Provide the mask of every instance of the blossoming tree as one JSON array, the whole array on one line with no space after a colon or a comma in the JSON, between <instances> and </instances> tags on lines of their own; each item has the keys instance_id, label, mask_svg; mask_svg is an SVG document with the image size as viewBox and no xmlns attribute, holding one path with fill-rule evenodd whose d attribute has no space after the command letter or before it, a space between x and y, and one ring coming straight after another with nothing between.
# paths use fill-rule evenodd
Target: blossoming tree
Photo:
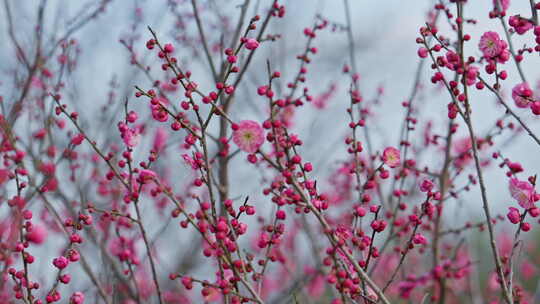
<instances>
[{"instance_id":1,"label":"blossoming tree","mask_svg":"<svg viewBox=\"0 0 540 304\"><path fill-rule=\"evenodd\" d=\"M175 20L171 33L145 20L143 4L136 0L129 33L122 36L116 47L123 48L131 79L123 86L111 79L106 100L96 107L96 96L78 96L81 83L75 75L80 65L82 29L91 28L108 10L113 0L91 1L67 21L61 6L55 22L49 0L25 5L4 0L5 41L13 53L0 90L1 111L0 222L0 302L5 303L301 303L535 303L538 299L538 243L526 236L535 233L540 195L536 190L536 167L524 167L508 148L511 141L522 140L534 145L533 156L540 148L534 120L540 113L540 101L525 67L540 53L539 4L531 0L520 13L510 14L514 2L493 0L489 10L480 12L500 28L486 31L473 12L474 1L442 0L430 5L426 20L419 20L416 42L419 62L412 90L396 108L403 120L382 125L399 140L391 142L378 134L382 104L392 102L384 98L385 87L363 89L363 78L371 75L359 68L353 24L360 21L353 17L348 0L334 2L343 7L343 21L331 20L322 12L306 27L285 26L305 46L279 55L265 51L289 37L275 29L284 29L287 1L239 1L230 7L213 1L168 0L162 13ZM324 33L345 36L348 42L340 63L332 62L335 74L310 83L320 50L328 46L317 39ZM311 122L310 111L326 112L331 102L345 114L307 132L299 126ZM497 100L492 110L500 115L492 125L479 95ZM34 24L30 33L21 30L21 12L31 12ZM504 198L506 214L498 214L492 195ZM424 95L439 102L436 111L429 111ZM482 214L473 215L472 206L481 206ZM490 186L490 176L499 182ZM364 97L374 91L375 99Z\"/></svg>"}]
</instances>

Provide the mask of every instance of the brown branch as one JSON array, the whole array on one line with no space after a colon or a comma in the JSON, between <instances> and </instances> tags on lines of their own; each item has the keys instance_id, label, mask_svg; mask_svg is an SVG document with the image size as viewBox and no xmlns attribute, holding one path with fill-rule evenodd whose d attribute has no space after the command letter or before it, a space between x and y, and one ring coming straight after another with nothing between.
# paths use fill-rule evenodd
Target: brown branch
<instances>
[{"instance_id":1,"label":"brown branch","mask_svg":"<svg viewBox=\"0 0 540 304\"><path fill-rule=\"evenodd\" d=\"M465 111L463 118L466 123L473 150L473 156L476 169L480 186L482 202L488 228L490 243L495 264L498 275L501 281L502 289L505 301L509 304L513 304L512 293L510 289L509 291L505 280L500 257L495 239L492 219L487 196L487 192L479 159L478 152L478 144L475 135L472 122L468 91L465 78L463 75L462 80L463 88L465 96ZM458 24L458 40L460 47L460 54L462 67L465 71L464 51L463 44L463 21ZM463 3L457 2L458 18L463 19Z\"/></svg>"}]
</instances>

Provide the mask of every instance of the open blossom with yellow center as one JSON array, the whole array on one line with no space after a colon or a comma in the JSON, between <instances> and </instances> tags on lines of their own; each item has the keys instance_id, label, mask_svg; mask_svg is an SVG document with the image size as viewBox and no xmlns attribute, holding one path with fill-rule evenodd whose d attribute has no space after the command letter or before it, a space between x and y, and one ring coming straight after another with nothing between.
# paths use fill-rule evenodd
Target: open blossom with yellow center
<instances>
[{"instance_id":1,"label":"open blossom with yellow center","mask_svg":"<svg viewBox=\"0 0 540 304\"><path fill-rule=\"evenodd\" d=\"M492 31L488 31L481 36L479 44L479 48L482 52L484 56L489 59L492 59L500 55L504 52L507 47L507 43L499 37L497 33Z\"/></svg>"},{"instance_id":2,"label":"open blossom with yellow center","mask_svg":"<svg viewBox=\"0 0 540 304\"><path fill-rule=\"evenodd\" d=\"M245 120L233 126L233 140L236 145L243 151L250 153L255 153L264 142L264 130L257 122L249 120Z\"/></svg>"},{"instance_id":3,"label":"open blossom with yellow center","mask_svg":"<svg viewBox=\"0 0 540 304\"><path fill-rule=\"evenodd\" d=\"M383 151L383 155L382 158L383 162L391 168L394 168L400 165L400 151L397 149L393 147L388 147Z\"/></svg>"}]
</instances>

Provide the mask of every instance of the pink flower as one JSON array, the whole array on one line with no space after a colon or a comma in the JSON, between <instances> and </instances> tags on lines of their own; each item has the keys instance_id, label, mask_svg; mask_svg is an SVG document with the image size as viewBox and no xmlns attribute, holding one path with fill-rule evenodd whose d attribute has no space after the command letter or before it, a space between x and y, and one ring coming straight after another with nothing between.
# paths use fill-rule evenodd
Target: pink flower
<instances>
[{"instance_id":1,"label":"pink flower","mask_svg":"<svg viewBox=\"0 0 540 304\"><path fill-rule=\"evenodd\" d=\"M67 63L68 59L69 59L67 55L63 54L62 54L57 57L58 62L63 65L63 64Z\"/></svg>"},{"instance_id":2,"label":"pink flower","mask_svg":"<svg viewBox=\"0 0 540 304\"><path fill-rule=\"evenodd\" d=\"M138 116L136 112L135 111L131 111L128 113L126 118L129 123L134 123L138 118Z\"/></svg>"},{"instance_id":3,"label":"pink flower","mask_svg":"<svg viewBox=\"0 0 540 304\"><path fill-rule=\"evenodd\" d=\"M181 303L190 304L192 303L186 295L179 291L164 291L163 294L163 298L166 304L167 303Z\"/></svg>"},{"instance_id":4,"label":"pink flower","mask_svg":"<svg viewBox=\"0 0 540 304\"><path fill-rule=\"evenodd\" d=\"M168 120L168 115L169 115L165 107L168 103L167 99L161 98L153 98L151 101L150 105L152 114L152 117L156 120L160 122L164 122Z\"/></svg>"},{"instance_id":5,"label":"pink flower","mask_svg":"<svg viewBox=\"0 0 540 304\"><path fill-rule=\"evenodd\" d=\"M413 240L414 244L421 244L426 245L427 243L427 239L422 234L418 233L414 235Z\"/></svg>"},{"instance_id":6,"label":"pink flower","mask_svg":"<svg viewBox=\"0 0 540 304\"><path fill-rule=\"evenodd\" d=\"M515 224L519 223L520 221L521 216L518 209L513 207L510 207L508 212L507 215L508 220L512 223Z\"/></svg>"},{"instance_id":7,"label":"pink flower","mask_svg":"<svg viewBox=\"0 0 540 304\"><path fill-rule=\"evenodd\" d=\"M47 87L45 85L39 77L33 77L31 83L32 86L37 88L44 89Z\"/></svg>"},{"instance_id":8,"label":"pink flower","mask_svg":"<svg viewBox=\"0 0 540 304\"><path fill-rule=\"evenodd\" d=\"M325 284L324 275L317 273L317 270L311 267L307 266L304 271L307 277L311 276L312 279L310 281L307 285L307 291L310 296L313 299L319 299L323 294L325 290Z\"/></svg>"},{"instance_id":9,"label":"pink flower","mask_svg":"<svg viewBox=\"0 0 540 304\"><path fill-rule=\"evenodd\" d=\"M12 199L8 200L8 205L12 207L16 206L21 209L22 209L25 207L26 203L25 199L21 196L14 196Z\"/></svg>"},{"instance_id":10,"label":"pink flower","mask_svg":"<svg viewBox=\"0 0 540 304\"><path fill-rule=\"evenodd\" d=\"M174 51L174 47L173 45L169 43L170 44L165 44L164 47L164 52L167 53L173 53Z\"/></svg>"},{"instance_id":11,"label":"pink flower","mask_svg":"<svg viewBox=\"0 0 540 304\"><path fill-rule=\"evenodd\" d=\"M138 129L126 129L122 136L124 142L127 146L132 148L136 146L140 143L141 139L140 133L139 133Z\"/></svg>"},{"instance_id":12,"label":"pink flower","mask_svg":"<svg viewBox=\"0 0 540 304\"><path fill-rule=\"evenodd\" d=\"M153 149L158 152L162 150L165 146L167 142L168 138L168 134L164 128L159 126L156 130L155 136L154 138Z\"/></svg>"},{"instance_id":13,"label":"pink flower","mask_svg":"<svg viewBox=\"0 0 540 304\"><path fill-rule=\"evenodd\" d=\"M523 275L524 279L527 280L533 279L537 271L537 270L536 266L532 263L528 261L524 261L521 266L520 268L521 270L521 275Z\"/></svg>"},{"instance_id":14,"label":"pink flower","mask_svg":"<svg viewBox=\"0 0 540 304\"><path fill-rule=\"evenodd\" d=\"M52 162L43 162L39 167L40 171L45 175L48 176L52 176L55 174L56 168L55 164Z\"/></svg>"},{"instance_id":15,"label":"pink flower","mask_svg":"<svg viewBox=\"0 0 540 304\"><path fill-rule=\"evenodd\" d=\"M513 198L517 200L520 206L527 209L534 207L534 188L529 182L521 181L516 178L511 178L509 184L509 190Z\"/></svg>"},{"instance_id":16,"label":"pink flower","mask_svg":"<svg viewBox=\"0 0 540 304\"><path fill-rule=\"evenodd\" d=\"M78 134L74 136L73 136L71 140L71 143L75 146L79 145L83 142L84 138L84 135L82 134Z\"/></svg>"},{"instance_id":17,"label":"pink flower","mask_svg":"<svg viewBox=\"0 0 540 304\"><path fill-rule=\"evenodd\" d=\"M454 153L455 158L454 165L459 168L462 168L468 164L472 160L472 156L469 152L472 148L472 142L469 137L465 137L456 140L452 142L452 149Z\"/></svg>"},{"instance_id":18,"label":"pink flower","mask_svg":"<svg viewBox=\"0 0 540 304\"><path fill-rule=\"evenodd\" d=\"M492 31L488 31L481 36L479 44L479 49L483 52L484 57L489 58L494 58L502 54L505 49L506 49L507 45L505 41L501 40L497 33Z\"/></svg>"},{"instance_id":19,"label":"pink flower","mask_svg":"<svg viewBox=\"0 0 540 304\"><path fill-rule=\"evenodd\" d=\"M510 58L510 54L509 50L505 47L505 49L501 52L497 58L497 62L503 64L507 62ZM507 45L506 42L503 41L503 42L505 46Z\"/></svg>"},{"instance_id":20,"label":"pink flower","mask_svg":"<svg viewBox=\"0 0 540 304\"><path fill-rule=\"evenodd\" d=\"M54 259L53 261L53 265L59 269L63 269L67 267L69 263L69 261L66 257L62 256L59 257Z\"/></svg>"},{"instance_id":21,"label":"pink flower","mask_svg":"<svg viewBox=\"0 0 540 304\"><path fill-rule=\"evenodd\" d=\"M122 261L129 261L134 263L138 263L137 252L135 246L135 241L132 239L127 239L123 237L119 237L111 240L110 242L109 249L113 255L117 257Z\"/></svg>"},{"instance_id":22,"label":"pink flower","mask_svg":"<svg viewBox=\"0 0 540 304\"><path fill-rule=\"evenodd\" d=\"M423 179L420 184L420 190L423 192L428 192L432 190L434 185L432 181L428 179Z\"/></svg>"},{"instance_id":23,"label":"pink flower","mask_svg":"<svg viewBox=\"0 0 540 304\"><path fill-rule=\"evenodd\" d=\"M383 154L382 159L385 164L391 168L394 168L400 165L400 151L397 149L393 147L387 147L383 152Z\"/></svg>"},{"instance_id":24,"label":"pink flower","mask_svg":"<svg viewBox=\"0 0 540 304\"><path fill-rule=\"evenodd\" d=\"M189 165L190 165L193 170L197 170L199 167L196 161L191 157L187 154L183 154L182 156L185 162Z\"/></svg>"},{"instance_id":25,"label":"pink flower","mask_svg":"<svg viewBox=\"0 0 540 304\"><path fill-rule=\"evenodd\" d=\"M264 130L257 122L249 120L244 120L238 124L233 126L233 140L236 145L243 151L250 153L255 153L260 147L264 142Z\"/></svg>"},{"instance_id":26,"label":"pink flower","mask_svg":"<svg viewBox=\"0 0 540 304\"><path fill-rule=\"evenodd\" d=\"M245 47L249 50L253 50L257 48L259 46L259 42L256 39L250 38L248 39L247 39L245 43Z\"/></svg>"},{"instance_id":27,"label":"pink flower","mask_svg":"<svg viewBox=\"0 0 540 304\"><path fill-rule=\"evenodd\" d=\"M179 87L178 85L175 85L171 83L167 82L163 83L161 83L161 87L162 91L173 92L177 91Z\"/></svg>"},{"instance_id":28,"label":"pink flower","mask_svg":"<svg viewBox=\"0 0 540 304\"><path fill-rule=\"evenodd\" d=\"M469 66L466 73L466 84L470 86L471 85L475 84L476 82L477 77L479 68L474 66Z\"/></svg>"},{"instance_id":29,"label":"pink flower","mask_svg":"<svg viewBox=\"0 0 540 304\"><path fill-rule=\"evenodd\" d=\"M521 83L517 85L512 89L512 97L517 107L522 108L527 108L531 102L532 101L533 93L528 84L526 83Z\"/></svg>"},{"instance_id":30,"label":"pink flower","mask_svg":"<svg viewBox=\"0 0 540 304\"><path fill-rule=\"evenodd\" d=\"M145 183L157 177L157 175L154 171L150 170L142 169L144 170L140 170L139 175L141 182Z\"/></svg>"},{"instance_id":31,"label":"pink flower","mask_svg":"<svg viewBox=\"0 0 540 304\"><path fill-rule=\"evenodd\" d=\"M336 92L337 86L335 83L332 83L327 91L322 93L314 98L313 103L314 106L318 109L324 109L328 103L330 99L334 96L335 92Z\"/></svg>"},{"instance_id":32,"label":"pink flower","mask_svg":"<svg viewBox=\"0 0 540 304\"><path fill-rule=\"evenodd\" d=\"M456 154L460 154L467 153L471 148L472 150L472 142L470 138L469 137L465 137L454 141L453 149Z\"/></svg>"},{"instance_id":33,"label":"pink flower","mask_svg":"<svg viewBox=\"0 0 540 304\"><path fill-rule=\"evenodd\" d=\"M2 184L9 179L9 170L5 169L0 169L0 185Z\"/></svg>"},{"instance_id":34,"label":"pink flower","mask_svg":"<svg viewBox=\"0 0 540 304\"><path fill-rule=\"evenodd\" d=\"M135 281L138 286L139 291L142 299L149 300L152 295L155 291L155 286L152 281L150 276L144 271L139 271L135 273ZM142 301L145 302L151 302L149 301Z\"/></svg>"},{"instance_id":35,"label":"pink flower","mask_svg":"<svg viewBox=\"0 0 540 304\"><path fill-rule=\"evenodd\" d=\"M418 49L417 53L420 58L426 58L428 55L428 50L424 47L422 47Z\"/></svg>"},{"instance_id":36,"label":"pink flower","mask_svg":"<svg viewBox=\"0 0 540 304\"><path fill-rule=\"evenodd\" d=\"M47 231L42 225L38 225L36 224L32 226L32 230L26 234L26 238L29 242L37 244L42 244L47 237Z\"/></svg>"},{"instance_id":37,"label":"pink flower","mask_svg":"<svg viewBox=\"0 0 540 304\"><path fill-rule=\"evenodd\" d=\"M514 15L509 18L509 25L514 28L515 31L520 35L522 35L532 28L533 28L533 23L527 19L523 18L518 15Z\"/></svg>"},{"instance_id":38,"label":"pink flower","mask_svg":"<svg viewBox=\"0 0 540 304\"><path fill-rule=\"evenodd\" d=\"M81 292L74 292L70 298L70 304L83 304L85 299L85 297L83 293Z\"/></svg>"},{"instance_id":39,"label":"pink flower","mask_svg":"<svg viewBox=\"0 0 540 304\"><path fill-rule=\"evenodd\" d=\"M412 292L417 286L418 284L415 282L411 280L407 280L405 281L399 282L397 286L399 293L400 297L404 299L409 299Z\"/></svg>"},{"instance_id":40,"label":"pink flower","mask_svg":"<svg viewBox=\"0 0 540 304\"><path fill-rule=\"evenodd\" d=\"M189 290L192 289L193 284L192 283L192 278L188 276L183 276L181 279L181 281L185 288Z\"/></svg>"},{"instance_id":41,"label":"pink flower","mask_svg":"<svg viewBox=\"0 0 540 304\"><path fill-rule=\"evenodd\" d=\"M495 291L500 290L500 284L498 280L498 275L496 272L492 272L488 277L487 286L491 291Z\"/></svg>"}]
</instances>

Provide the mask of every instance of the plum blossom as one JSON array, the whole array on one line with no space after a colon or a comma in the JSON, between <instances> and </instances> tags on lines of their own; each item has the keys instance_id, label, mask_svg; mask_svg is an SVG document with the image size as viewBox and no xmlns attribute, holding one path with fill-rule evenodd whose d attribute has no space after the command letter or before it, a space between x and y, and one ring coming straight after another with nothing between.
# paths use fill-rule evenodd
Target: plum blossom
<instances>
[{"instance_id":1,"label":"plum blossom","mask_svg":"<svg viewBox=\"0 0 540 304\"><path fill-rule=\"evenodd\" d=\"M520 272L522 276L523 274L524 279L527 280L533 279L537 271L537 267L532 263L529 261L525 261L521 264L520 268Z\"/></svg>"},{"instance_id":2,"label":"plum blossom","mask_svg":"<svg viewBox=\"0 0 540 304\"><path fill-rule=\"evenodd\" d=\"M151 180L157 177L157 175L154 171L145 169L141 170L140 169L139 176L140 180L142 183L146 183Z\"/></svg>"},{"instance_id":3,"label":"plum blossom","mask_svg":"<svg viewBox=\"0 0 540 304\"><path fill-rule=\"evenodd\" d=\"M421 180L420 185L420 190L423 192L428 192L432 190L434 186L434 183L430 180L426 178L425 178Z\"/></svg>"},{"instance_id":4,"label":"plum blossom","mask_svg":"<svg viewBox=\"0 0 540 304\"><path fill-rule=\"evenodd\" d=\"M14 196L12 199L8 200L8 205L12 207L16 206L17 207L21 209L23 209L26 205L26 200L21 196Z\"/></svg>"},{"instance_id":5,"label":"plum blossom","mask_svg":"<svg viewBox=\"0 0 540 304\"><path fill-rule=\"evenodd\" d=\"M533 95L532 91L527 83L521 83L517 85L512 89L512 97L517 107L522 108L527 108L531 102L531 99Z\"/></svg>"},{"instance_id":6,"label":"plum blossom","mask_svg":"<svg viewBox=\"0 0 540 304\"><path fill-rule=\"evenodd\" d=\"M518 209L510 206L509 211L507 214L507 217L510 222L514 224L516 224L520 222L521 216Z\"/></svg>"},{"instance_id":7,"label":"plum blossom","mask_svg":"<svg viewBox=\"0 0 540 304\"><path fill-rule=\"evenodd\" d=\"M454 153L455 157L454 165L459 168L462 168L468 164L472 159L471 153L469 153L472 148L472 140L468 137L464 137L453 141L452 145L452 149Z\"/></svg>"},{"instance_id":8,"label":"plum blossom","mask_svg":"<svg viewBox=\"0 0 540 304\"><path fill-rule=\"evenodd\" d=\"M71 142L72 145L76 146L80 145L83 141L84 139L84 135L82 134L77 134L72 137Z\"/></svg>"},{"instance_id":9,"label":"plum blossom","mask_svg":"<svg viewBox=\"0 0 540 304\"><path fill-rule=\"evenodd\" d=\"M44 175L49 176L55 176L56 166L53 162L45 162L39 165L39 169Z\"/></svg>"},{"instance_id":10,"label":"plum blossom","mask_svg":"<svg viewBox=\"0 0 540 304\"><path fill-rule=\"evenodd\" d=\"M413 240L414 244L421 244L425 245L427 244L427 240L425 236L419 233L418 233L414 235Z\"/></svg>"},{"instance_id":11,"label":"plum blossom","mask_svg":"<svg viewBox=\"0 0 540 304\"><path fill-rule=\"evenodd\" d=\"M188 164L193 170L197 170L199 167L197 163L192 157L187 154L183 154L182 157L186 164Z\"/></svg>"},{"instance_id":12,"label":"plum blossom","mask_svg":"<svg viewBox=\"0 0 540 304\"><path fill-rule=\"evenodd\" d=\"M0 169L0 185L7 181L9 178L9 170L5 169Z\"/></svg>"},{"instance_id":13,"label":"plum blossom","mask_svg":"<svg viewBox=\"0 0 540 304\"><path fill-rule=\"evenodd\" d=\"M137 251L135 245L135 240L119 237L111 240L109 245L109 249L113 255L117 257L121 261L129 261L133 263L139 263L139 260L137 256Z\"/></svg>"},{"instance_id":14,"label":"plum blossom","mask_svg":"<svg viewBox=\"0 0 540 304\"><path fill-rule=\"evenodd\" d=\"M127 146L132 148L136 146L140 143L141 139L140 132L136 129L128 129L123 133L122 138L124 142Z\"/></svg>"},{"instance_id":15,"label":"plum blossom","mask_svg":"<svg viewBox=\"0 0 540 304\"><path fill-rule=\"evenodd\" d=\"M36 244L42 244L45 240L46 239L48 234L46 229L45 227L41 225L36 224L32 226L32 230L27 233L26 235L26 239L30 242Z\"/></svg>"},{"instance_id":16,"label":"plum blossom","mask_svg":"<svg viewBox=\"0 0 540 304\"><path fill-rule=\"evenodd\" d=\"M233 140L236 145L243 151L250 153L255 153L260 147L264 142L264 131L262 127L257 122L249 120L245 120L233 126Z\"/></svg>"},{"instance_id":17,"label":"plum blossom","mask_svg":"<svg viewBox=\"0 0 540 304\"><path fill-rule=\"evenodd\" d=\"M467 68L466 77L466 84L469 86L475 84L476 82L479 69L478 67L474 66L470 66Z\"/></svg>"},{"instance_id":18,"label":"plum blossom","mask_svg":"<svg viewBox=\"0 0 540 304\"><path fill-rule=\"evenodd\" d=\"M509 18L509 25L514 29L517 34L522 35L528 31L529 30L533 28L533 23L529 20L518 15L514 15Z\"/></svg>"},{"instance_id":19,"label":"plum blossom","mask_svg":"<svg viewBox=\"0 0 540 304\"><path fill-rule=\"evenodd\" d=\"M318 109L324 109L327 105L330 99L334 96L337 89L337 85L334 83L332 83L327 91L326 91L315 97L312 103Z\"/></svg>"},{"instance_id":20,"label":"plum blossom","mask_svg":"<svg viewBox=\"0 0 540 304\"><path fill-rule=\"evenodd\" d=\"M152 295L155 291L155 286L152 282L151 277L149 274L144 271L138 271L135 275L135 281L138 286L141 298L146 300L145 302L149 300Z\"/></svg>"},{"instance_id":21,"label":"plum blossom","mask_svg":"<svg viewBox=\"0 0 540 304\"><path fill-rule=\"evenodd\" d=\"M59 257L54 259L53 261L53 265L59 269L63 269L67 267L69 263L69 261L66 257L62 256Z\"/></svg>"},{"instance_id":22,"label":"plum blossom","mask_svg":"<svg viewBox=\"0 0 540 304\"><path fill-rule=\"evenodd\" d=\"M509 184L509 190L512 197L517 200L520 206L527 209L534 207L534 196L535 192L533 187L530 183L525 181L521 181L516 178L511 178Z\"/></svg>"},{"instance_id":23,"label":"plum blossom","mask_svg":"<svg viewBox=\"0 0 540 304\"><path fill-rule=\"evenodd\" d=\"M394 168L400 165L400 151L397 149L393 147L388 147L383 151L383 155L382 158L383 162L391 168Z\"/></svg>"},{"instance_id":24,"label":"plum blossom","mask_svg":"<svg viewBox=\"0 0 540 304\"><path fill-rule=\"evenodd\" d=\"M47 88L46 87L46 86L42 80L38 77L33 77L31 83L32 87L43 89Z\"/></svg>"},{"instance_id":25,"label":"plum blossom","mask_svg":"<svg viewBox=\"0 0 540 304\"><path fill-rule=\"evenodd\" d=\"M324 294L325 288L325 284L324 275L319 274L316 269L308 266L306 266L304 270L304 271L306 275L311 277L312 278L306 287L307 287L307 291L310 296L314 299L318 299Z\"/></svg>"},{"instance_id":26,"label":"plum blossom","mask_svg":"<svg viewBox=\"0 0 540 304\"><path fill-rule=\"evenodd\" d=\"M498 33L492 31L488 31L481 36L479 44L479 48L482 52L485 58L491 59L496 57L502 54L507 47L507 43L499 37Z\"/></svg>"},{"instance_id":27,"label":"plum blossom","mask_svg":"<svg viewBox=\"0 0 540 304\"><path fill-rule=\"evenodd\" d=\"M154 151L161 151L165 146L167 142L168 138L168 134L164 128L159 126L156 130L154 138L153 147Z\"/></svg>"},{"instance_id":28,"label":"plum blossom","mask_svg":"<svg viewBox=\"0 0 540 304\"><path fill-rule=\"evenodd\" d=\"M70 304L83 304L85 299L85 297L83 293L81 292L74 292L70 298Z\"/></svg>"},{"instance_id":29,"label":"plum blossom","mask_svg":"<svg viewBox=\"0 0 540 304\"><path fill-rule=\"evenodd\" d=\"M160 122L164 122L168 120L168 113L165 107L168 105L168 101L164 98L156 98L156 97L151 100L150 106L152 114L153 119Z\"/></svg>"},{"instance_id":30,"label":"plum blossom","mask_svg":"<svg viewBox=\"0 0 540 304\"><path fill-rule=\"evenodd\" d=\"M246 49L250 50L254 50L255 49L259 46L259 42L256 39L250 38L246 40L245 45Z\"/></svg>"}]
</instances>

